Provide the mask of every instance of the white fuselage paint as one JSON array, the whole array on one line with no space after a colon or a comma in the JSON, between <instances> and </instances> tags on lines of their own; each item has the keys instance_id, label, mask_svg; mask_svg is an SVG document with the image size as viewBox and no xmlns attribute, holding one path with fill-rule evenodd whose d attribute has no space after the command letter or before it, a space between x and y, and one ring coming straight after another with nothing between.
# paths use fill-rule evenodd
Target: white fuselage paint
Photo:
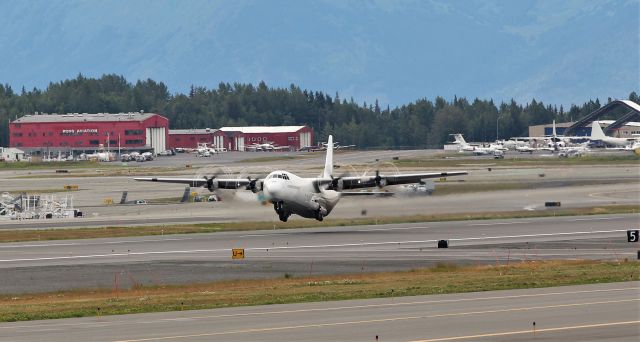
<instances>
[{"instance_id":1,"label":"white fuselage paint","mask_svg":"<svg viewBox=\"0 0 640 342\"><path fill-rule=\"evenodd\" d=\"M323 189L322 185L318 190L314 184L315 178L303 178L286 171L274 171L267 176L263 182L263 192L266 199L273 203L282 202L286 211L307 218L316 218L318 211L322 212L324 216L328 215L338 202L340 198L340 194L336 191Z\"/></svg>"}]
</instances>

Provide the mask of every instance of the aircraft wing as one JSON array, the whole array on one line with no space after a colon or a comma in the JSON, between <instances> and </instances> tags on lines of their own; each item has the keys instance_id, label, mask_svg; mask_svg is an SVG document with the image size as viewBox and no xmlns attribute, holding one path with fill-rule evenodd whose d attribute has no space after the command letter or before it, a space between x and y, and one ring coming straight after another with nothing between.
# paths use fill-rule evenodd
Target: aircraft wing
<instances>
[{"instance_id":1,"label":"aircraft wing","mask_svg":"<svg viewBox=\"0 0 640 342\"><path fill-rule=\"evenodd\" d=\"M206 186L208 181L207 179L203 178L164 178L150 177L148 178L134 178L134 180L139 181L155 182L164 183L173 183L189 185L189 186L194 187ZM217 182L217 188L224 189L236 189L244 186L248 186L250 183L250 179L216 179L218 178L212 180Z\"/></svg>"},{"instance_id":2,"label":"aircraft wing","mask_svg":"<svg viewBox=\"0 0 640 342\"><path fill-rule=\"evenodd\" d=\"M352 177L340 177L328 182L331 188L336 186L342 190L366 188L380 186L419 183L424 179L435 178L442 178L469 174L467 171L453 171L451 172L443 172L421 173L410 174L388 175L377 174L372 176ZM339 183L343 183L340 187Z\"/></svg>"}]
</instances>

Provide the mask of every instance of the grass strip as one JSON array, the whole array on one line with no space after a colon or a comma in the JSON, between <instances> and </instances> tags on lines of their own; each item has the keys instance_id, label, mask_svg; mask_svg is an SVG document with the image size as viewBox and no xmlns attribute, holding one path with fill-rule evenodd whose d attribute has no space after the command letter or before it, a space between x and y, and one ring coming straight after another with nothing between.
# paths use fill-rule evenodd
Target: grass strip
<instances>
[{"instance_id":1,"label":"grass strip","mask_svg":"<svg viewBox=\"0 0 640 342\"><path fill-rule=\"evenodd\" d=\"M539 217L616 214L626 214L640 212L640 205L611 205L606 206L536 211L520 211L469 213L459 213L420 215L389 217L373 217L342 219L327 219L322 222L302 219L291 220L287 223L272 221L237 222L206 223L202 224L186 224L151 226L82 228L58 229L9 230L0 230L0 243L27 241L78 239L124 237L177 234L210 233L225 231L237 231L275 229L286 229L339 226L370 225L427 222L503 219Z\"/></svg>"},{"instance_id":2,"label":"grass strip","mask_svg":"<svg viewBox=\"0 0 640 342\"><path fill-rule=\"evenodd\" d=\"M103 164L93 161L63 161L41 162L31 162L22 161L18 162L0 162L0 170L11 170L34 169L76 169L87 168L108 167L107 165Z\"/></svg>"},{"instance_id":3,"label":"grass strip","mask_svg":"<svg viewBox=\"0 0 640 342\"><path fill-rule=\"evenodd\" d=\"M623 260L619 262L585 261L540 261L520 262L509 265L457 266L453 264L438 264L434 267L400 272L371 273L295 278L286 275L279 279L229 281L173 286L136 286L128 290L103 289L99 290L80 290L49 293L0 296L0 321L19 321L104 315L219 308L226 307L357 299L379 298L501 290L629 281L640 279L640 262Z\"/></svg>"}]
</instances>

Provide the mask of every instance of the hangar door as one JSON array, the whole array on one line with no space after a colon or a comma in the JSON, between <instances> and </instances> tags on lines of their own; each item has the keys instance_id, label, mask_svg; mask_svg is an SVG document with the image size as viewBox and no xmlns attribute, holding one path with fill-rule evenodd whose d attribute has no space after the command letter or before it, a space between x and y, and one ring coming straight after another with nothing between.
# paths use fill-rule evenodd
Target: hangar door
<instances>
[{"instance_id":1,"label":"hangar door","mask_svg":"<svg viewBox=\"0 0 640 342\"><path fill-rule=\"evenodd\" d=\"M244 136L238 136L240 137L235 137L236 150L239 151L243 151L245 150L244 141Z\"/></svg>"},{"instance_id":2,"label":"hangar door","mask_svg":"<svg viewBox=\"0 0 640 342\"><path fill-rule=\"evenodd\" d=\"M298 146L298 148L307 147L307 146L311 146L311 133L309 132L302 132L304 133L300 133L300 138L299 140L300 146Z\"/></svg>"},{"instance_id":3,"label":"hangar door","mask_svg":"<svg viewBox=\"0 0 640 342\"><path fill-rule=\"evenodd\" d=\"M150 147L153 149L153 153L156 154L166 150L166 130L163 126L158 128L146 128L146 143L145 145Z\"/></svg>"}]
</instances>

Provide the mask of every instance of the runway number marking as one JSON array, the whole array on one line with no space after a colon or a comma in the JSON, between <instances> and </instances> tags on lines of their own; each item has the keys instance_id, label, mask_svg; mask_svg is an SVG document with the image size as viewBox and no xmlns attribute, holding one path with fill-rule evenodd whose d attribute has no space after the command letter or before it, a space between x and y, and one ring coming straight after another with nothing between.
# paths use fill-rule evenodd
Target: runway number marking
<instances>
[{"instance_id":1,"label":"runway number marking","mask_svg":"<svg viewBox=\"0 0 640 342\"><path fill-rule=\"evenodd\" d=\"M627 230L627 238L628 242L638 242L639 240L639 235L640 231L638 230Z\"/></svg>"},{"instance_id":2,"label":"runway number marking","mask_svg":"<svg viewBox=\"0 0 640 342\"><path fill-rule=\"evenodd\" d=\"M232 259L244 259L244 249L232 249Z\"/></svg>"}]
</instances>

